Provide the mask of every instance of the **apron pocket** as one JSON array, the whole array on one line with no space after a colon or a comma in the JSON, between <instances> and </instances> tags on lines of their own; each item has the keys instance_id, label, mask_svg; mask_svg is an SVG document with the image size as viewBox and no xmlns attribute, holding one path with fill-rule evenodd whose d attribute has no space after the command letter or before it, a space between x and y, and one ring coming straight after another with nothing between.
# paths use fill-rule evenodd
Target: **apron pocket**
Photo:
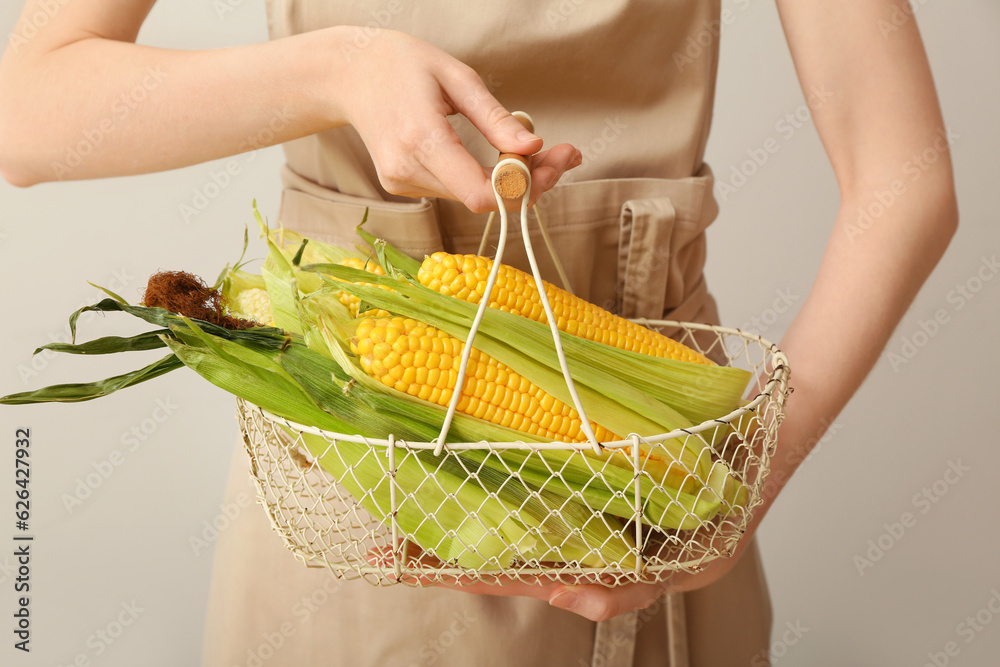
<instances>
[{"instance_id":1,"label":"apron pocket","mask_svg":"<svg viewBox=\"0 0 1000 667\"><path fill-rule=\"evenodd\" d=\"M321 186L295 173L287 165L282 168L283 191L279 219L286 227L315 239L347 248L354 247L359 241L355 229L361 223L367 208L368 214L365 229L374 235L386 239L403 252L418 259L442 249L442 239L432 201L425 198L409 203L390 202L344 194Z\"/></svg>"},{"instance_id":2,"label":"apron pocket","mask_svg":"<svg viewBox=\"0 0 1000 667\"><path fill-rule=\"evenodd\" d=\"M704 232L710 220L683 215L669 196L628 200L622 206L619 220L618 273L616 284L616 312L623 317L631 318L693 320L709 297L703 273L706 256L706 240Z\"/></svg>"},{"instance_id":3,"label":"apron pocket","mask_svg":"<svg viewBox=\"0 0 1000 667\"><path fill-rule=\"evenodd\" d=\"M670 246L676 213L669 198L661 197L626 201L622 206L619 220L618 267L616 312L623 317L657 319L664 312L667 286L673 283L670 279L672 254Z\"/></svg>"},{"instance_id":4,"label":"apron pocket","mask_svg":"<svg viewBox=\"0 0 1000 667\"><path fill-rule=\"evenodd\" d=\"M538 207L575 294L622 316L655 319L666 317L685 320L714 316L702 272L705 260L705 230L719 211L712 195L712 175L707 165L694 177L673 180L645 178L605 179L558 185L539 200ZM422 199L405 204L343 194L316 184L284 166L282 173L284 188L279 218L287 227L322 241L352 248L358 241L354 230L368 209L366 229L417 259L440 250L456 253L476 253L488 215L470 213L459 201ZM540 234L533 210L528 223L542 277L556 285L560 284L555 265ZM516 211L512 214L504 263L529 271ZM500 225L494 225L486 254L496 248Z\"/></svg>"}]
</instances>

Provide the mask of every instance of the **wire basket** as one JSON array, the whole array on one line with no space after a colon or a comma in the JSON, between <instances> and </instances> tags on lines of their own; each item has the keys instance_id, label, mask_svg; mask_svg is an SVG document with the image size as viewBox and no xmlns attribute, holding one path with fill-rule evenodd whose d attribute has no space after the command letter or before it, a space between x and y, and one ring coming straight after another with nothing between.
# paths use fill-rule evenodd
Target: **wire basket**
<instances>
[{"instance_id":1,"label":"wire basket","mask_svg":"<svg viewBox=\"0 0 1000 667\"><path fill-rule=\"evenodd\" d=\"M363 578L374 585L481 582L500 583L511 581L618 584L662 581L675 572L697 572L712 560L732 554L761 498L789 390L787 360L774 344L752 333L701 324L642 320L647 327L669 329L679 341L719 361L751 371L754 377L746 404L731 413L691 428L654 436L633 434L623 441L601 444L607 458L586 458L596 480L620 479L627 472L627 483L617 486L602 507L592 507L582 493L573 498L587 507L582 523L599 522L609 541L564 563L524 557L514 543L503 557L493 557L474 567L460 565L461 558L440 559L415 547L400 524L400 512L418 513L450 540L449 553L477 554L482 549L476 540L465 541L457 526L440 523L450 491L437 485L431 474L416 488L403 488L396 473L406 465L461 465L470 484L480 486L485 500L497 500L497 493L484 479L485 461L532 490L514 516L531 503L548 502L555 522L566 509L547 496L545 480L523 478L524 461L545 462L551 480L559 479L566 456L588 457L590 443L450 443L435 457L436 443L367 438L321 431L284 420L238 399L238 416L259 498L273 525L298 560L311 567L326 567L341 578ZM706 485L697 490L697 500L723 505L707 520L670 505L670 491L644 468L649 455L671 458L670 447L680 438L693 438L709 448L713 466L726 471L746 489L739 502L722 503L718 493ZM388 485L388 508L372 513L370 492L355 498L345 487L373 486L371 479L354 479L359 459L340 456L347 445L362 446L368 465L376 461L382 477L377 486ZM671 528L651 524L650 506L659 497L658 512L671 511L678 519ZM333 460L342 472L340 481L319 463ZM544 525L527 530L533 539L544 539ZM606 510L613 504L632 507L611 517ZM628 557L608 560L610 546ZM315 436L323 437L324 449L317 452ZM464 520L477 522L476 511ZM627 459L632 469L622 470Z\"/></svg>"}]
</instances>

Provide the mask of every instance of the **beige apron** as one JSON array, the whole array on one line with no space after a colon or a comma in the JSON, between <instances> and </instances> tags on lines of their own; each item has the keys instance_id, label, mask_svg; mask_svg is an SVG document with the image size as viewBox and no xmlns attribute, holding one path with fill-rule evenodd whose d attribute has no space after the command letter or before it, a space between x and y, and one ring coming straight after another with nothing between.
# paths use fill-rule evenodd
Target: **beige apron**
<instances>
[{"instance_id":1,"label":"beige apron","mask_svg":"<svg viewBox=\"0 0 1000 667\"><path fill-rule=\"evenodd\" d=\"M273 37L339 23L361 25L389 16L388 26L428 39L475 67L507 107L529 110L547 143L568 141L583 149L587 162L538 203L575 293L626 316L718 322L716 307L704 283L705 229L717 215L710 170L701 161L710 115L715 69L715 44L679 67L669 57L718 17L718 3L703 0L581 3L512 2L500 3L311 3L275 0L269 6ZM648 609L597 624L534 599L470 595L445 589L376 588L364 582L336 580L328 571L303 567L290 556L258 507L247 509L217 541L203 660L206 667L304 667L312 665L409 667L469 665L691 667L767 664L772 612L756 544L752 544L730 573L711 586L690 593L666 595ZM369 208L368 229L416 257L441 249L457 252L476 252L485 220L452 201L395 198L382 190L362 143L352 128L343 128L288 144L280 222L310 236L336 243L354 244L353 229ZM227 490L228 503L254 494L243 449L237 449ZM484 165L495 159L495 152L463 122L455 122L459 134ZM519 233L512 229L504 261L523 267L526 261ZM540 238L532 238L543 274L554 280L552 263ZM463 30L445 31L428 15L430 5ZM544 73L535 73L531 58L551 52ZM666 73L650 71L648 50L656 52ZM607 72L598 53L618 53ZM525 39L498 38L500 26ZM593 94L601 88L613 88L606 100ZM578 60L593 51L591 67ZM588 85L572 86L581 76Z\"/></svg>"}]
</instances>

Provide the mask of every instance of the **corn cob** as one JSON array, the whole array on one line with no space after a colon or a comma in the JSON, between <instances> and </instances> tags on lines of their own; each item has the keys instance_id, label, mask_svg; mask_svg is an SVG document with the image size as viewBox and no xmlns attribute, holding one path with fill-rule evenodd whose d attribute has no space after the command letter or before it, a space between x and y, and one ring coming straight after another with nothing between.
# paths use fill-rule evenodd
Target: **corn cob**
<instances>
[{"instance_id":1,"label":"corn cob","mask_svg":"<svg viewBox=\"0 0 1000 667\"><path fill-rule=\"evenodd\" d=\"M704 355L668 337L622 318L546 282L544 286L560 331L617 348L663 358L713 365ZM490 259L473 255L458 255L438 252L425 258L417 275L418 281L423 285L440 293L478 304L484 296L487 279L494 263ZM489 306L546 324L546 316L532 276L512 267L501 265L490 299Z\"/></svg>"},{"instance_id":2,"label":"corn cob","mask_svg":"<svg viewBox=\"0 0 1000 667\"><path fill-rule=\"evenodd\" d=\"M354 337L349 341L352 352L357 355L364 371L387 386L407 394L444 406L449 404L457 383L458 367L465 343L444 332L412 319L393 317L389 318L366 318L359 323ZM547 439L568 442L586 442L578 412L570 406L554 398L508 367L474 348L470 356L465 382L457 408L459 412ZM596 437L603 442L621 439L597 424L592 424Z\"/></svg>"},{"instance_id":3,"label":"corn cob","mask_svg":"<svg viewBox=\"0 0 1000 667\"><path fill-rule=\"evenodd\" d=\"M233 309L235 312L248 318L259 324L267 326L275 326L267 291L262 288L250 288L240 291Z\"/></svg>"},{"instance_id":4,"label":"corn cob","mask_svg":"<svg viewBox=\"0 0 1000 667\"><path fill-rule=\"evenodd\" d=\"M251 320L262 326L275 326L270 299L266 289L265 281L258 275L251 274L236 268L226 270L222 288L222 294L230 315L243 319Z\"/></svg>"}]
</instances>

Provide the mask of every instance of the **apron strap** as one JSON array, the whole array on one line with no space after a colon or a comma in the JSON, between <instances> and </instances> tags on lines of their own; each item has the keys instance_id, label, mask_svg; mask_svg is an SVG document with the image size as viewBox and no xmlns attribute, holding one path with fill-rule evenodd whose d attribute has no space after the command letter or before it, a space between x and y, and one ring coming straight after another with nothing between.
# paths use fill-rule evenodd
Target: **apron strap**
<instances>
[{"instance_id":1,"label":"apron strap","mask_svg":"<svg viewBox=\"0 0 1000 667\"><path fill-rule=\"evenodd\" d=\"M664 599L666 607L666 627L668 646L667 667L689 667L689 661L686 620L686 613L683 593L675 592L665 594Z\"/></svg>"},{"instance_id":2,"label":"apron strap","mask_svg":"<svg viewBox=\"0 0 1000 667\"><path fill-rule=\"evenodd\" d=\"M596 627L591 667L632 667L635 647L635 640L638 629L638 610L616 616L606 621L597 622Z\"/></svg>"},{"instance_id":3,"label":"apron strap","mask_svg":"<svg viewBox=\"0 0 1000 667\"><path fill-rule=\"evenodd\" d=\"M644 619L638 609L602 622L597 622L591 663L591 667L633 667L636 637ZM665 612L666 652L664 663L665 667L689 667L689 657L687 635L685 602L683 593L665 593L655 604L663 606Z\"/></svg>"}]
</instances>

